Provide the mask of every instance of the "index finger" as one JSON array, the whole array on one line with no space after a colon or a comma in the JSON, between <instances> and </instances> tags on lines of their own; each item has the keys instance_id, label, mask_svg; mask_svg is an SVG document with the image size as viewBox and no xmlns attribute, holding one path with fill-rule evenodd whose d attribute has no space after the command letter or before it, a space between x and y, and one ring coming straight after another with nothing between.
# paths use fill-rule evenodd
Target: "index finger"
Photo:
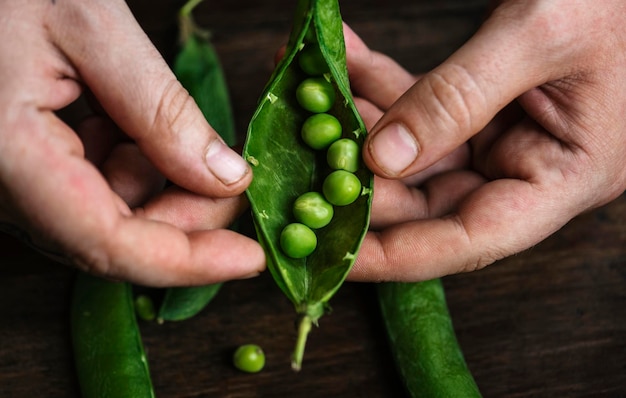
<instances>
[{"instance_id":1,"label":"index finger","mask_svg":"<svg viewBox=\"0 0 626 398\"><path fill-rule=\"evenodd\" d=\"M379 232L369 232L364 241L349 279L361 281L420 281L480 269L498 260L526 249L539 242L563 226L571 217L567 209L560 205L559 194L539 189L530 182L510 179L492 181L480 187L466 197L461 197L456 211L447 215L432 213L431 218L407 222L393 226Z\"/></svg>"},{"instance_id":2,"label":"index finger","mask_svg":"<svg viewBox=\"0 0 626 398\"><path fill-rule=\"evenodd\" d=\"M193 99L177 80L173 73L137 22L124 0L76 2L57 2L50 6L49 15L50 34L52 39L76 69L79 75L109 115L122 130L136 141L142 151L163 174L178 185L198 193L223 197L242 193L251 181L252 173L246 161L222 142L215 130L209 125Z\"/></svg>"}]
</instances>

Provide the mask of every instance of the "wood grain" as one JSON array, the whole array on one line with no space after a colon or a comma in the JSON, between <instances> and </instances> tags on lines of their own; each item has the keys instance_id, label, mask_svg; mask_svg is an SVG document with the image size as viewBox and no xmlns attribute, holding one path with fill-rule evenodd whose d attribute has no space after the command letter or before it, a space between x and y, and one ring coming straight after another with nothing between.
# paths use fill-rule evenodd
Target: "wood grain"
<instances>
[{"instance_id":1,"label":"wood grain","mask_svg":"<svg viewBox=\"0 0 626 398\"><path fill-rule=\"evenodd\" d=\"M626 197L622 196L610 204L579 217L544 242L527 251L494 264L483 271L444 278L450 309L466 359L485 397L626 397ZM187 322L159 324L141 323L157 395L161 398L224 397L403 397L403 391L388 350L372 285L347 283L331 302L334 309L311 334L302 371L294 375L288 363L295 336L293 310L267 273L256 279L227 283L207 309ZM70 344L68 310L73 270L53 263L10 238L0 238L0 397L78 397ZM413 73L425 71L442 61L468 38L481 21L485 1L456 1L342 0L343 17L373 49L388 53ZM196 19L211 30L230 85L238 128L242 136L260 93L273 67L273 54L286 40L293 7L293 0L239 1L210 0L200 6ZM181 1L141 1L129 2L138 19L166 58L170 60L176 48L175 12ZM230 365L230 355L237 345L252 342L262 345L267 352L267 368L256 375L241 374Z\"/></svg>"}]
</instances>

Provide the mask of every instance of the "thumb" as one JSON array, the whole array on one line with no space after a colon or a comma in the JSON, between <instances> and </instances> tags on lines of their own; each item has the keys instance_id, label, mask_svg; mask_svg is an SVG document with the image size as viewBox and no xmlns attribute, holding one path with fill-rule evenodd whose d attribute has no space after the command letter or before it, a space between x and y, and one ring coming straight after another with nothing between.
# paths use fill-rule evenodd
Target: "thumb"
<instances>
[{"instance_id":1,"label":"thumb","mask_svg":"<svg viewBox=\"0 0 626 398\"><path fill-rule=\"evenodd\" d=\"M539 39L537 29L527 29L526 19L518 20L506 15L505 11L497 10L468 42L438 67L421 78L390 107L369 134L363 156L366 162L373 172L384 177L397 178L408 176L424 169L447 155L483 128L502 108L524 92L546 81L550 73L544 62L550 57L540 55L545 38Z\"/></svg>"},{"instance_id":2,"label":"thumb","mask_svg":"<svg viewBox=\"0 0 626 398\"><path fill-rule=\"evenodd\" d=\"M192 98L177 80L173 73L137 23L124 1L99 0L90 2L57 2L53 12L60 14L51 18L55 40L105 110L121 129L134 139L144 153L163 174L178 185L195 192L215 196L228 196L240 193L246 188L252 177L249 167L242 157L225 145L214 130L210 127ZM69 20L73 23L55 22Z\"/></svg>"}]
</instances>

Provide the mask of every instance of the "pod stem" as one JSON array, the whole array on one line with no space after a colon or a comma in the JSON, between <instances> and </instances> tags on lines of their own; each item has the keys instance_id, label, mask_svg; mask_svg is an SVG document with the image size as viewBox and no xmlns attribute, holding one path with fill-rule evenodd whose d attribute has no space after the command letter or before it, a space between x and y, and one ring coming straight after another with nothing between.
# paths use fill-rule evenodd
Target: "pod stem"
<instances>
[{"instance_id":1,"label":"pod stem","mask_svg":"<svg viewBox=\"0 0 626 398\"><path fill-rule=\"evenodd\" d=\"M188 0L186 4L180 9L180 14L185 17L190 15L195 7L203 1L204 0Z\"/></svg>"},{"instance_id":2,"label":"pod stem","mask_svg":"<svg viewBox=\"0 0 626 398\"><path fill-rule=\"evenodd\" d=\"M210 32L197 26L193 18L192 11L204 0L188 0L180 10L178 14L179 28L179 42L184 43L192 37L195 36L207 40L210 38Z\"/></svg>"},{"instance_id":3,"label":"pod stem","mask_svg":"<svg viewBox=\"0 0 626 398\"><path fill-rule=\"evenodd\" d=\"M292 355L292 359L291 366L294 371L300 371L301 369L307 338L312 326L313 321L309 315L303 315L300 319L298 327L298 334L296 344L294 351Z\"/></svg>"}]
</instances>

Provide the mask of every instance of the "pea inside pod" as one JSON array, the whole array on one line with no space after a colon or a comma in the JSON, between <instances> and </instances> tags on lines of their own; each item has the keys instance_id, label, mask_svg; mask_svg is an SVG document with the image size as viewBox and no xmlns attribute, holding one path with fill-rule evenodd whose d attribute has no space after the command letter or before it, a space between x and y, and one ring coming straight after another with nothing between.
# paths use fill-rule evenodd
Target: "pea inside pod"
<instances>
[{"instance_id":1,"label":"pea inside pod","mask_svg":"<svg viewBox=\"0 0 626 398\"><path fill-rule=\"evenodd\" d=\"M301 50L316 46L327 67L316 70L329 70L322 76L315 77L329 83L334 93L333 105L326 111L341 123L341 138L350 138L361 148L367 131L352 99L346 65L342 20L337 0L299 0L290 37L285 54L273 73L260 99L258 107L250 123L243 154L253 167L254 179L247 192L259 241L265 250L269 269L277 284L293 303L300 320L297 343L292 359L292 367L296 370L300 369L307 335L312 325L316 324L328 307L328 302L340 287L352 266L369 225L373 183L372 173L361 164L353 173L362 187L353 203L335 208L329 224L315 231L318 245L311 254L302 258L291 258L281 250L280 239L282 229L294 221L292 207L295 200L305 192L322 192L323 181L333 171L327 163L325 151L316 150L303 142L300 132L304 122L315 110L306 110L299 102L297 92L301 83L313 77L302 69L298 61Z\"/></svg>"}]
</instances>

